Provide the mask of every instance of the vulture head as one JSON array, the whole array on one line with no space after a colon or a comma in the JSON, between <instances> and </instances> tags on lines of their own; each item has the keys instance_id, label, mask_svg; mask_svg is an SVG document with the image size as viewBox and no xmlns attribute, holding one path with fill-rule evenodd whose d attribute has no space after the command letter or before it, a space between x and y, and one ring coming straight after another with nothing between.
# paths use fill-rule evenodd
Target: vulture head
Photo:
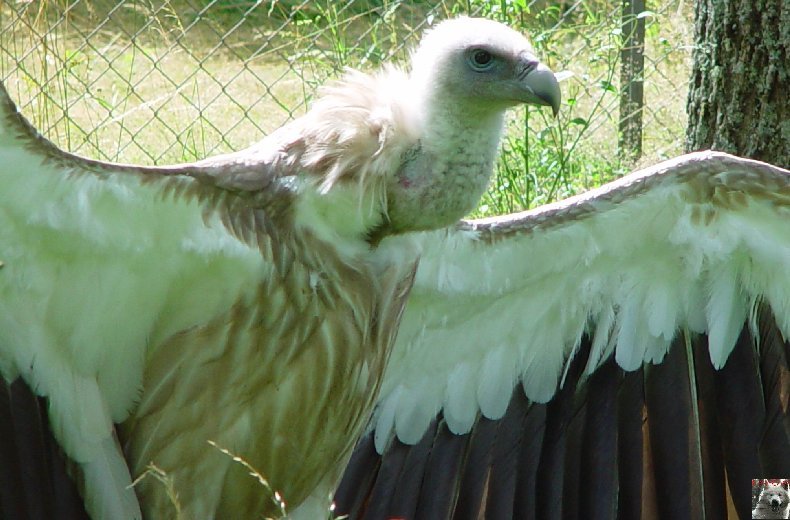
<instances>
[{"instance_id":1,"label":"vulture head","mask_svg":"<svg viewBox=\"0 0 790 520\"><path fill-rule=\"evenodd\" d=\"M425 35L412 58L412 68L408 79L407 96L400 95L401 102L410 104L409 112L413 115L417 139L387 184L387 208L382 226L376 232L396 233L445 227L456 222L475 207L489 182L507 108L523 103L551 106L556 115L560 101L560 90L554 74L538 60L528 40L518 32L490 20L464 17L442 22Z\"/></svg>"},{"instance_id":2,"label":"vulture head","mask_svg":"<svg viewBox=\"0 0 790 520\"><path fill-rule=\"evenodd\" d=\"M526 38L515 30L486 19L463 17L442 22L424 36L417 51L413 55L411 76L425 111L432 112L434 104L442 104L444 110L453 110L442 101L450 101L460 117L481 116L485 118L501 115L504 109L522 103L551 106L556 116L559 108L560 92L555 75L538 60L532 47Z\"/></svg>"}]
</instances>

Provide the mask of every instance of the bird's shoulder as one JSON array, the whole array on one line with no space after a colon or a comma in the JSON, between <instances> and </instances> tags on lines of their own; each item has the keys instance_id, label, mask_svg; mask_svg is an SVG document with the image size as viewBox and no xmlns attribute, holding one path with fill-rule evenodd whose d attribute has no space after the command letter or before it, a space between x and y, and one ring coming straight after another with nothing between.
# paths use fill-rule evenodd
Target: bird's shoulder
<instances>
[{"instance_id":1,"label":"bird's shoulder","mask_svg":"<svg viewBox=\"0 0 790 520\"><path fill-rule=\"evenodd\" d=\"M403 161L403 157L418 141L418 118L404 93L409 87L408 76L398 68L389 66L373 74L348 69L341 78L322 87L316 100L308 113L290 124L283 127L271 136L285 153L288 161L298 164L300 170L320 178L321 191L325 193L340 183L353 181L361 185L376 184Z\"/></svg>"}]
</instances>

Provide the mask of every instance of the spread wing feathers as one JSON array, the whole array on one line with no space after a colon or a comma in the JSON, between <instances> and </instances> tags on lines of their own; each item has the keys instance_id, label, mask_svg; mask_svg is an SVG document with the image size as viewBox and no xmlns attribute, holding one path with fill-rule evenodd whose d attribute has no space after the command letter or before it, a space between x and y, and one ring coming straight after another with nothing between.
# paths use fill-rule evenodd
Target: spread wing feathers
<instances>
[{"instance_id":1,"label":"spread wing feathers","mask_svg":"<svg viewBox=\"0 0 790 520\"><path fill-rule=\"evenodd\" d=\"M337 198L370 201L370 218L379 218L380 178L408 141L407 116L391 99L401 74L390 70L384 78L353 73L329 89L311 112L247 150L191 164L163 167L142 167L89 160L58 150L23 118L0 83L0 263L0 369L7 383L21 379L49 404L49 424L68 458L77 462L85 480L85 498L92 516L99 518L135 518L141 516L112 425L125 421L142 398L142 406L157 407L140 394L147 356L181 332L192 330L236 314L234 306L255 300L269 286L281 284L264 306L268 316L293 315L276 329L283 334L301 311L312 316L316 310L303 307L302 288L313 287L320 297L343 299L309 273L347 270L337 278L356 279L359 269L347 256L368 246L358 239L341 252L330 243L337 227L323 223L329 219L357 221ZM156 366L155 377L163 387L172 384L181 362L167 368ZM356 333L366 337L365 320L372 323L370 302L355 302L364 309L357 317L364 326ZM283 348L295 348L272 333L266 338ZM356 324L339 324L337 334L350 333ZM19 417L3 417L0 423L23 425ZM322 337L332 338L331 327L319 325ZM328 215L322 208L340 208L340 214ZM150 399L159 399L161 388L153 388ZM314 237L327 240L316 247Z\"/></svg>"},{"instance_id":2,"label":"spread wing feathers","mask_svg":"<svg viewBox=\"0 0 790 520\"><path fill-rule=\"evenodd\" d=\"M359 442L336 497L337 511L358 518L480 518L614 518L638 518L657 513L663 518L721 518L730 499L741 518L750 517L748 482L755 476L790 474L790 419L788 415L790 326L790 175L785 170L719 153L691 154L639 172L589 194L524 214L465 223L456 230L427 236L419 270L369 433Z\"/></svg>"}]
</instances>

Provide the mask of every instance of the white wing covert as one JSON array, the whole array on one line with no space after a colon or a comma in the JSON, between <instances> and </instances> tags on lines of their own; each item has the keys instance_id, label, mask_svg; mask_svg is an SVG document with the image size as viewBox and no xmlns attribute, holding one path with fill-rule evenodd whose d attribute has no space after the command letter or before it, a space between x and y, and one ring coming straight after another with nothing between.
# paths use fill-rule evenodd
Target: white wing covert
<instances>
[{"instance_id":1,"label":"white wing covert","mask_svg":"<svg viewBox=\"0 0 790 520\"><path fill-rule=\"evenodd\" d=\"M790 474L788 417L790 309L790 177L784 169L706 151L662 163L587 194L526 213L463 223L454 231L426 234L421 261L369 434L359 444L337 496L338 511L359 518L403 517L506 518L609 518L616 512L626 519L654 510L663 518L722 517L730 494L741 518L749 517L747 481L758 476Z\"/></svg>"}]
</instances>

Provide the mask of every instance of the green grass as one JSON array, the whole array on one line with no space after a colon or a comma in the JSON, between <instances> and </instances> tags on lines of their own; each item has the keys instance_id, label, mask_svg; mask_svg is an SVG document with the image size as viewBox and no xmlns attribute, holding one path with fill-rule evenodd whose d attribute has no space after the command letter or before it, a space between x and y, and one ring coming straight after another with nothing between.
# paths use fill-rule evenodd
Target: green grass
<instances>
[{"instance_id":1,"label":"green grass","mask_svg":"<svg viewBox=\"0 0 790 520\"><path fill-rule=\"evenodd\" d=\"M0 76L33 123L60 146L83 155L110 160L145 164L182 162L243 148L305 111L318 86L350 66L370 70L389 60L403 61L426 22L470 11L505 21L530 36L543 60L567 77L561 82L564 100L559 118L553 120L546 110L520 109L511 114L494 181L474 215L502 214L547 203L602 184L632 169L632 162L621 160L617 151L619 20L619 8L601 0L584 0L568 13L549 0L520 0L413 3L385 1L329 2L269 1L250 11L252 3L229 0L215 3L203 14L195 3L140 1L118 4L110 1L82 2L69 9L65 0L51 0L38 3L0 3ZM647 17L643 164L681 153L685 126L685 98L690 55L691 25L687 5L669 2Z\"/></svg>"}]
</instances>

